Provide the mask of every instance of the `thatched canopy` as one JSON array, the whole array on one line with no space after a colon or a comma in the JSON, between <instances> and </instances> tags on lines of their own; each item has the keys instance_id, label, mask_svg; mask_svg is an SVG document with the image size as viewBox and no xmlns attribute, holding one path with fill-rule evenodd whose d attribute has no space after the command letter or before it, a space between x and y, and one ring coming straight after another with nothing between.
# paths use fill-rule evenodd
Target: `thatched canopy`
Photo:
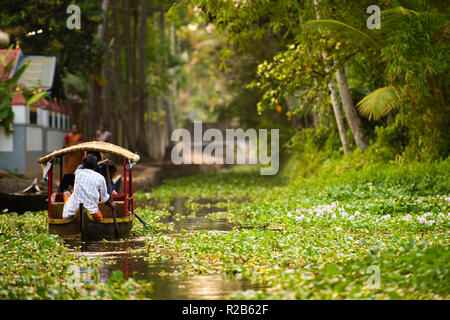
<instances>
[{"instance_id":1,"label":"thatched canopy","mask_svg":"<svg viewBox=\"0 0 450 320\"><path fill-rule=\"evenodd\" d=\"M126 159L136 163L140 160L139 155L128 150L110 143L96 141L87 142L78 144L73 146L64 148L53 152L45 156L38 159L38 163L44 164L54 159L65 155L73 152L82 151L93 151L107 153L115 155Z\"/></svg>"}]
</instances>

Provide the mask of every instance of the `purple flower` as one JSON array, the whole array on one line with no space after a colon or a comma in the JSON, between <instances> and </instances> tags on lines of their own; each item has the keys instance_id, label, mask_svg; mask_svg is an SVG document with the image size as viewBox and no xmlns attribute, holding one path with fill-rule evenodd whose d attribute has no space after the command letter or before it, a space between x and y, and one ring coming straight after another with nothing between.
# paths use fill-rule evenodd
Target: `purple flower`
<instances>
[{"instance_id":1,"label":"purple flower","mask_svg":"<svg viewBox=\"0 0 450 320\"><path fill-rule=\"evenodd\" d=\"M305 216L303 215L299 216L297 216L295 217L296 221L299 221L305 219Z\"/></svg>"},{"instance_id":2,"label":"purple flower","mask_svg":"<svg viewBox=\"0 0 450 320\"><path fill-rule=\"evenodd\" d=\"M408 216L407 214L404 218L404 220L409 221L411 221L412 217L412 216L408 214Z\"/></svg>"},{"instance_id":3,"label":"purple flower","mask_svg":"<svg viewBox=\"0 0 450 320\"><path fill-rule=\"evenodd\" d=\"M348 213L344 211L344 212L341 213L342 217L346 218L348 215Z\"/></svg>"},{"instance_id":4,"label":"purple flower","mask_svg":"<svg viewBox=\"0 0 450 320\"><path fill-rule=\"evenodd\" d=\"M291 215L293 214L289 213L288 212L287 217L291 218L293 216Z\"/></svg>"},{"instance_id":5,"label":"purple flower","mask_svg":"<svg viewBox=\"0 0 450 320\"><path fill-rule=\"evenodd\" d=\"M336 219L336 214L334 212L332 215L332 219Z\"/></svg>"},{"instance_id":6,"label":"purple flower","mask_svg":"<svg viewBox=\"0 0 450 320\"><path fill-rule=\"evenodd\" d=\"M436 220L431 220L426 223L429 225L433 225L435 221Z\"/></svg>"},{"instance_id":7,"label":"purple flower","mask_svg":"<svg viewBox=\"0 0 450 320\"><path fill-rule=\"evenodd\" d=\"M381 216L381 218L386 220L390 218L391 216L392 215L389 214Z\"/></svg>"},{"instance_id":8,"label":"purple flower","mask_svg":"<svg viewBox=\"0 0 450 320\"><path fill-rule=\"evenodd\" d=\"M426 223L427 221L425 217L418 217L419 222L422 223Z\"/></svg>"},{"instance_id":9,"label":"purple flower","mask_svg":"<svg viewBox=\"0 0 450 320\"><path fill-rule=\"evenodd\" d=\"M450 197L446 197L445 200L449 202L450 202Z\"/></svg>"},{"instance_id":10,"label":"purple flower","mask_svg":"<svg viewBox=\"0 0 450 320\"><path fill-rule=\"evenodd\" d=\"M357 210L354 214L355 216L359 216L360 214L359 210L358 212Z\"/></svg>"}]
</instances>

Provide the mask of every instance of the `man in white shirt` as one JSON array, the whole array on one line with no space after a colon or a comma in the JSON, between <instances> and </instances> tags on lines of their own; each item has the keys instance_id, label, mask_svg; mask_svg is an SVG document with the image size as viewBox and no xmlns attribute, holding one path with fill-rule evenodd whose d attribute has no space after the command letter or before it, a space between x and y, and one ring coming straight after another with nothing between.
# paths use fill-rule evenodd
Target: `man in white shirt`
<instances>
[{"instance_id":1,"label":"man in white shirt","mask_svg":"<svg viewBox=\"0 0 450 320\"><path fill-rule=\"evenodd\" d=\"M107 192L107 188L105 178L99 173L94 170L97 168L97 157L93 154L89 154L82 158L83 166L80 165L75 172L75 179L73 192L64 205L63 214L63 218L67 219L73 216L79 207L80 203L91 213L95 220L100 221L104 218L98 208L98 202L101 201L113 209L115 205ZM106 162L107 160L102 161Z\"/></svg>"}]
</instances>

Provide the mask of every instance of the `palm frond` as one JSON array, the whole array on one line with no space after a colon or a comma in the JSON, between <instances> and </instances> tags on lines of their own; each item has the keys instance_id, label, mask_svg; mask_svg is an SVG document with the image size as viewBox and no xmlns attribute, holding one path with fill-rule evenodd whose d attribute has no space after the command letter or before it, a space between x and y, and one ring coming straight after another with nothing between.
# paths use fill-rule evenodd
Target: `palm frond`
<instances>
[{"instance_id":1,"label":"palm frond","mask_svg":"<svg viewBox=\"0 0 450 320\"><path fill-rule=\"evenodd\" d=\"M327 29L333 32L335 37L342 37L346 39L354 39L359 42L363 41L364 42L368 42L379 47L380 43L373 37L369 36L368 34L357 29L349 25L339 21L335 20L312 20L305 23L305 28L311 30Z\"/></svg>"},{"instance_id":2,"label":"palm frond","mask_svg":"<svg viewBox=\"0 0 450 320\"><path fill-rule=\"evenodd\" d=\"M30 105L39 100L42 98L46 97L48 94L48 92L44 91L46 92L37 93L39 94L34 94L31 98L26 101L26 105Z\"/></svg>"},{"instance_id":3,"label":"palm frond","mask_svg":"<svg viewBox=\"0 0 450 320\"><path fill-rule=\"evenodd\" d=\"M378 89L365 96L362 100L357 103L357 107L359 111L362 115L371 119L377 120L389 113L393 109L397 108L401 100L402 96L401 92L398 88L390 86L386 86Z\"/></svg>"},{"instance_id":4,"label":"palm frond","mask_svg":"<svg viewBox=\"0 0 450 320\"><path fill-rule=\"evenodd\" d=\"M419 12L405 8L405 7L400 6L394 8L381 11L381 31L384 33L390 33L393 29L398 28L398 24L403 21L417 18L420 14Z\"/></svg>"},{"instance_id":5,"label":"palm frond","mask_svg":"<svg viewBox=\"0 0 450 320\"><path fill-rule=\"evenodd\" d=\"M395 0L393 3L395 7L401 7L405 8L419 12L428 11L432 10L434 8L441 8L445 5L445 1L439 0Z\"/></svg>"},{"instance_id":6,"label":"palm frond","mask_svg":"<svg viewBox=\"0 0 450 320\"><path fill-rule=\"evenodd\" d=\"M30 62L29 61L27 62L19 68L11 78L5 81L4 80L4 85L7 87L14 84L18 82L20 78L23 74L28 66ZM13 61L12 59L11 61Z\"/></svg>"}]
</instances>

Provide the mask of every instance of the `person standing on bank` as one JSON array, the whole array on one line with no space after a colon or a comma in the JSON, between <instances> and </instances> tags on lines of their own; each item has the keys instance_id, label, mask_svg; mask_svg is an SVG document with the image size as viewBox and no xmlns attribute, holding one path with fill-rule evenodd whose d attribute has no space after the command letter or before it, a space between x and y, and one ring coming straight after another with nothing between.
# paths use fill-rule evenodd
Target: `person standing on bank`
<instances>
[{"instance_id":1,"label":"person standing on bank","mask_svg":"<svg viewBox=\"0 0 450 320\"><path fill-rule=\"evenodd\" d=\"M111 132L106 129L106 125L103 123L101 123L98 130L96 132L96 141L110 142L110 141L112 134Z\"/></svg>"},{"instance_id":2,"label":"person standing on bank","mask_svg":"<svg viewBox=\"0 0 450 320\"><path fill-rule=\"evenodd\" d=\"M63 218L66 219L72 217L76 212L81 202L87 210L88 210L95 220L99 221L103 220L103 216L98 207L99 200L101 201L113 210L117 207L108 193L105 178L99 173L95 171L98 165L97 158L94 154L88 154L81 159L83 164L79 166L75 172L75 176L74 191L67 200L64 205L63 212ZM108 160L107 158L104 162Z\"/></svg>"},{"instance_id":3,"label":"person standing on bank","mask_svg":"<svg viewBox=\"0 0 450 320\"><path fill-rule=\"evenodd\" d=\"M62 180L58 188L58 192L62 192L70 186L74 186L74 181L75 177L74 173L81 161L83 157L83 151L70 153L64 156L63 169L63 175ZM78 131L77 124L72 124L71 131L64 136L63 143L63 147L69 147L83 142L83 136Z\"/></svg>"}]
</instances>

